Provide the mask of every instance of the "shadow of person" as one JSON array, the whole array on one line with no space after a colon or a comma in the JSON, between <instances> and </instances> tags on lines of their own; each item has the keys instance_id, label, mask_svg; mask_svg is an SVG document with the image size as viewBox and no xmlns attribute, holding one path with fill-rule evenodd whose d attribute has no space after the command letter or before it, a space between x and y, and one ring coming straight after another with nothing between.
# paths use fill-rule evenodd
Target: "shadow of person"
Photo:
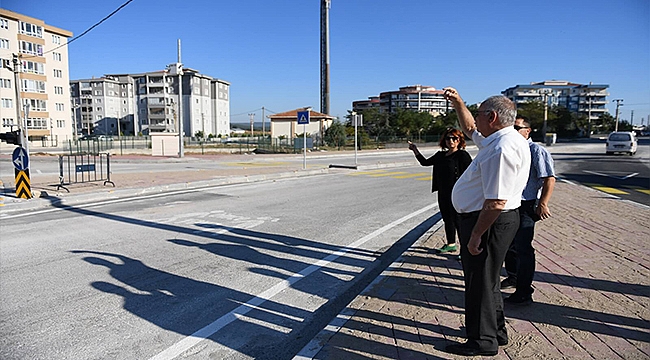
<instances>
[{"instance_id":1,"label":"shadow of person","mask_svg":"<svg viewBox=\"0 0 650 360\"><path fill-rule=\"evenodd\" d=\"M107 268L111 276L117 283L98 281L91 283L92 287L102 292L122 297L124 310L163 329L187 336L193 335L209 326L213 331L204 336L226 347L246 353L249 349L249 356L257 357L259 349L253 350L256 338L263 337L275 339L279 342L285 340L286 334L283 328L294 328L303 326L303 320L313 315L310 311L265 299L261 299L251 294L210 283L193 279L150 267L138 260L123 255L104 252L73 249L72 253L87 255L82 259L90 264ZM173 344L161 344L157 347L167 347ZM249 321L242 321L240 317L245 317ZM257 337L250 337L251 332ZM260 324L275 324L270 326Z\"/></svg>"}]
</instances>

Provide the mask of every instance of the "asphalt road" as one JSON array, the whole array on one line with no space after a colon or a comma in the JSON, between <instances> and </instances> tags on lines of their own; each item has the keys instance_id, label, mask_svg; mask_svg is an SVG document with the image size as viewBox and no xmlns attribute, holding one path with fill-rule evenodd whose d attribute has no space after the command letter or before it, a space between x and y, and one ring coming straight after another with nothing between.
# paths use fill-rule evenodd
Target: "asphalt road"
<instances>
[{"instance_id":1,"label":"asphalt road","mask_svg":"<svg viewBox=\"0 0 650 360\"><path fill-rule=\"evenodd\" d=\"M2 217L0 277L0 359L148 359L169 359L179 356L195 359L287 359L292 357L374 278L439 218L430 186L428 169L413 167L403 169L334 174L162 194L92 205L39 210Z\"/></svg>"}]
</instances>

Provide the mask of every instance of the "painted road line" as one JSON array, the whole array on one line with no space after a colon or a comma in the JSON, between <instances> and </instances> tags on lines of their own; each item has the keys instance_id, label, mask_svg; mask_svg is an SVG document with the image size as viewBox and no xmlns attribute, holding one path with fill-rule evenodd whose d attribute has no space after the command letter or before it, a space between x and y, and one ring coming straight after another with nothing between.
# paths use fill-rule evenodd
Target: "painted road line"
<instances>
[{"instance_id":1,"label":"painted road line","mask_svg":"<svg viewBox=\"0 0 650 360\"><path fill-rule=\"evenodd\" d=\"M432 180L432 176L426 176L428 177L417 178L414 180L421 181L430 181Z\"/></svg>"},{"instance_id":2,"label":"painted road line","mask_svg":"<svg viewBox=\"0 0 650 360\"><path fill-rule=\"evenodd\" d=\"M393 178L398 179L402 179L418 177L426 176L429 174L427 173L414 173L410 174L404 175L393 176Z\"/></svg>"},{"instance_id":3,"label":"painted road line","mask_svg":"<svg viewBox=\"0 0 650 360\"><path fill-rule=\"evenodd\" d=\"M364 175L370 175L388 171L384 169L378 169L380 170L362 171L351 173L347 174L350 175L355 176Z\"/></svg>"},{"instance_id":4,"label":"painted road line","mask_svg":"<svg viewBox=\"0 0 650 360\"><path fill-rule=\"evenodd\" d=\"M629 193L622 190L611 187L605 186L598 184L594 184L586 183L584 184L600 191L605 192L610 194L623 195L629 195Z\"/></svg>"},{"instance_id":5,"label":"painted road line","mask_svg":"<svg viewBox=\"0 0 650 360\"><path fill-rule=\"evenodd\" d=\"M326 257L307 267L259 294L259 295L219 318L212 323L197 331L191 335L184 338L165 350L151 358L153 360L162 360L173 359L214 334L229 324L248 312L257 308L268 300L282 291L290 287L295 283L344 255L348 252L358 248L367 242L414 217L438 207L437 203L434 203L409 214L382 227L346 246L335 251Z\"/></svg>"},{"instance_id":6,"label":"painted road line","mask_svg":"<svg viewBox=\"0 0 650 360\"><path fill-rule=\"evenodd\" d=\"M650 195L650 189L646 189L641 187L633 186L625 186L625 188L639 192L643 193L647 195Z\"/></svg>"},{"instance_id":7,"label":"painted road line","mask_svg":"<svg viewBox=\"0 0 650 360\"><path fill-rule=\"evenodd\" d=\"M407 172L385 172L387 173L372 174L367 176L372 177L383 177L395 175L400 175L407 174Z\"/></svg>"}]
</instances>

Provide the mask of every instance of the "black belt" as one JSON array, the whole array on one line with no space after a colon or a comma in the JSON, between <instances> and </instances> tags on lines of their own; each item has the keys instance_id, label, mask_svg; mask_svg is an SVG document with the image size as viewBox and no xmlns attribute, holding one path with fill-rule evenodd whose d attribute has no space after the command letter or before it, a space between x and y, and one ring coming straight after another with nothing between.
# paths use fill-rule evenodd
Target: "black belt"
<instances>
[{"instance_id":1,"label":"black belt","mask_svg":"<svg viewBox=\"0 0 650 360\"><path fill-rule=\"evenodd\" d=\"M470 217L478 216L480 212L480 211L481 210L467 213L459 213L459 216L463 219L472 218ZM502 210L501 212L502 214L512 212L517 210L519 209L508 209L506 210Z\"/></svg>"}]
</instances>

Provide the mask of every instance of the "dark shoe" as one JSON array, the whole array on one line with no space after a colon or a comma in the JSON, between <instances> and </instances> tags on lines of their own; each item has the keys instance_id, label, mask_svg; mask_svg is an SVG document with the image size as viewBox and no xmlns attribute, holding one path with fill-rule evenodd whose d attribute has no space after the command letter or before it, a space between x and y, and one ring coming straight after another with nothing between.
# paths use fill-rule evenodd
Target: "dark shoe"
<instances>
[{"instance_id":1,"label":"dark shoe","mask_svg":"<svg viewBox=\"0 0 650 360\"><path fill-rule=\"evenodd\" d=\"M484 350L470 344L466 342L462 344L455 344L446 346L446 352L458 355L469 356L476 356L480 355L487 356L494 356L498 354L498 350Z\"/></svg>"},{"instance_id":2,"label":"dark shoe","mask_svg":"<svg viewBox=\"0 0 650 360\"><path fill-rule=\"evenodd\" d=\"M505 304L514 305L529 305L533 303L533 300L531 295L522 295L515 292L507 298L503 300Z\"/></svg>"},{"instance_id":3,"label":"dark shoe","mask_svg":"<svg viewBox=\"0 0 650 360\"><path fill-rule=\"evenodd\" d=\"M509 276L501 282L500 287L502 289L511 289L516 287L516 278L512 277Z\"/></svg>"},{"instance_id":4,"label":"dark shoe","mask_svg":"<svg viewBox=\"0 0 650 360\"><path fill-rule=\"evenodd\" d=\"M502 339L497 337L497 342L499 346L504 346L508 345L509 341L508 338Z\"/></svg>"}]
</instances>

